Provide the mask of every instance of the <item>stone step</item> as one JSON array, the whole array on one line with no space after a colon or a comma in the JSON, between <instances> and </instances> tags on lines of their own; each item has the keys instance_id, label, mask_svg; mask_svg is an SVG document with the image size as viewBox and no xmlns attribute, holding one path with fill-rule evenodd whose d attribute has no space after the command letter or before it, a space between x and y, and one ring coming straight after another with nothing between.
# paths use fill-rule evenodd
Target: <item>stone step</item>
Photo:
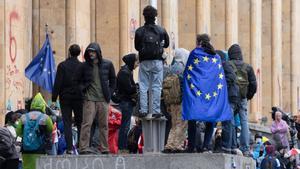
<instances>
[{"instance_id":1,"label":"stone step","mask_svg":"<svg viewBox=\"0 0 300 169\"><path fill-rule=\"evenodd\" d=\"M194 153L192 154L157 154L135 155L96 155L66 156L44 156L37 160L37 169L255 169L255 161L250 158L235 155L221 154L208 154L202 153L203 154Z\"/></svg>"}]
</instances>

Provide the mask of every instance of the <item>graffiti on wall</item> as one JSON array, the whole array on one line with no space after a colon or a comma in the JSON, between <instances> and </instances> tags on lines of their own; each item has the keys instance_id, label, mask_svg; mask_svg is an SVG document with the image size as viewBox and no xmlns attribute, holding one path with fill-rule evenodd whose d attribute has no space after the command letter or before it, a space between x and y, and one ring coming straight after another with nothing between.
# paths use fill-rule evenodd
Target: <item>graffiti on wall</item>
<instances>
[{"instance_id":1,"label":"graffiti on wall","mask_svg":"<svg viewBox=\"0 0 300 169\"><path fill-rule=\"evenodd\" d=\"M8 51L8 55L9 59L7 59L6 64L6 68L5 72L6 76L5 82L6 97L7 102L6 105L7 110L10 110L19 109L23 107L23 103L22 101L24 93L24 79L23 70L24 68L20 66L20 63L18 63L18 48L17 44L18 44L17 38L18 36L16 35L14 30L15 24L19 21L20 17L17 11L13 10L13 11L9 13L8 41L9 42Z\"/></svg>"},{"instance_id":2,"label":"graffiti on wall","mask_svg":"<svg viewBox=\"0 0 300 169\"><path fill-rule=\"evenodd\" d=\"M17 43L16 39L13 34L12 31L12 23L14 20L18 20L19 18L19 16L17 12L16 11L12 11L9 16L9 52L10 58L13 63L16 61L17 51Z\"/></svg>"},{"instance_id":3,"label":"graffiti on wall","mask_svg":"<svg viewBox=\"0 0 300 169\"><path fill-rule=\"evenodd\" d=\"M134 42L135 32L138 26L138 23L136 19L132 18L131 17L130 24L130 29L129 27L130 31L129 29L130 39L130 50L131 52L135 50L134 47Z\"/></svg>"}]
</instances>

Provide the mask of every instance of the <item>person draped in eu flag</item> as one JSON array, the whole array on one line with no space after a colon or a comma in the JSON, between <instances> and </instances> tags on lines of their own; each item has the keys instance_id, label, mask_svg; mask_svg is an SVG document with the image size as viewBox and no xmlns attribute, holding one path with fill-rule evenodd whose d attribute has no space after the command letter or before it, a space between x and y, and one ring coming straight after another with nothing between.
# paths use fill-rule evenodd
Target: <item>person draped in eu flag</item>
<instances>
[{"instance_id":1,"label":"person draped in eu flag","mask_svg":"<svg viewBox=\"0 0 300 169\"><path fill-rule=\"evenodd\" d=\"M207 34L207 38L203 38L203 39L197 47L190 53L186 67L184 73L184 81L183 88L184 86L183 103L183 120L197 120L201 121L214 122L223 121L231 119L231 111L230 106L228 101L227 86L221 59L219 55L217 55L210 44L211 43L204 43L210 40Z\"/></svg>"},{"instance_id":2,"label":"person draped in eu flag","mask_svg":"<svg viewBox=\"0 0 300 169\"><path fill-rule=\"evenodd\" d=\"M201 148L202 151L207 151L211 150L210 143L213 134L213 130L216 122L230 120L232 116L231 108L228 100L227 87L226 81L221 59L219 55L217 55L213 47L210 43L210 38L206 33L201 35L197 35L197 47L190 53L183 76L183 91L182 114L183 120L189 120L188 125L188 151L193 153L195 146L195 139L196 121L201 121L206 122L205 136L203 144Z\"/></svg>"}]
</instances>

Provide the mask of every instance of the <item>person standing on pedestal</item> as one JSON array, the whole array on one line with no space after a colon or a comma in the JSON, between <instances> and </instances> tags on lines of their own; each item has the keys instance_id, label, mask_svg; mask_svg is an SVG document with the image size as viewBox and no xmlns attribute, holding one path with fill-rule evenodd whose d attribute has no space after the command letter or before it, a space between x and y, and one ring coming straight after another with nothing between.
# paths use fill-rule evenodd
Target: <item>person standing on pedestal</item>
<instances>
[{"instance_id":1,"label":"person standing on pedestal","mask_svg":"<svg viewBox=\"0 0 300 169\"><path fill-rule=\"evenodd\" d=\"M147 116L148 112L152 112L153 113L152 117L156 118L160 118L162 116L160 106L161 93L162 89L163 75L163 60L164 60L162 56L164 51L163 48L167 48L169 45L169 37L165 29L155 24L155 20L157 16L157 9L149 5L144 8L143 13L145 21L144 25L136 30L135 39L135 48L139 53L140 68L139 69L139 81L140 103L140 112L141 116ZM148 110L148 91L151 86L152 93L152 104L153 112Z\"/></svg>"},{"instance_id":2,"label":"person standing on pedestal","mask_svg":"<svg viewBox=\"0 0 300 169\"><path fill-rule=\"evenodd\" d=\"M112 92L114 91L116 83L116 79L115 70L113 65L111 61L102 58L102 53L99 44L94 42L89 45L86 49L84 56L86 61L80 66L76 76L75 81L83 95L84 99L83 104L83 119L81 129L79 148L81 154L86 154L97 153L90 148L90 139L91 127L94 120L96 117L99 126L99 130L100 148L102 154L109 154L108 143L108 110Z\"/></svg>"}]
</instances>

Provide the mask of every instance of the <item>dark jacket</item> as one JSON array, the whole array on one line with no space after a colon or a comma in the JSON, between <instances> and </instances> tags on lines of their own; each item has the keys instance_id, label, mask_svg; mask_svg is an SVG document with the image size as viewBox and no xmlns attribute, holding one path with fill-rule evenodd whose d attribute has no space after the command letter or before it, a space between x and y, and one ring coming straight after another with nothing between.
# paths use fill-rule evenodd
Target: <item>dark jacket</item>
<instances>
[{"instance_id":1,"label":"dark jacket","mask_svg":"<svg viewBox=\"0 0 300 169\"><path fill-rule=\"evenodd\" d=\"M244 62L243 59L242 52L240 47L238 44L234 44L229 48L228 53L230 61L234 61L233 62L237 67L238 69L242 67L245 63L247 65L246 72L247 70L249 84L248 88L247 99L250 100L252 99L255 94L257 90L257 83L255 74L253 69L252 66Z\"/></svg>"},{"instance_id":2,"label":"dark jacket","mask_svg":"<svg viewBox=\"0 0 300 169\"><path fill-rule=\"evenodd\" d=\"M119 94L121 98L119 99L126 101L131 101L136 93L137 93L137 89L133 78L133 71L136 58L136 55L134 54L129 54L125 56L121 59L124 61L126 65L122 66L117 76L117 86Z\"/></svg>"},{"instance_id":3,"label":"dark jacket","mask_svg":"<svg viewBox=\"0 0 300 169\"><path fill-rule=\"evenodd\" d=\"M218 50L216 50L217 54L221 57L223 69L224 69L224 72L227 85L228 95L230 103L234 104L238 104L240 101L239 92L239 88L237 82L237 78L233 68L227 60L226 62L225 55L222 51Z\"/></svg>"},{"instance_id":4,"label":"dark jacket","mask_svg":"<svg viewBox=\"0 0 300 169\"><path fill-rule=\"evenodd\" d=\"M161 54L161 55L156 57L150 58L146 58L141 55L140 56L140 52L143 46L144 33L145 27L149 27L154 28L154 29L159 31L161 35L161 41L165 40L164 41L164 43L163 48L167 48L169 45L169 37L165 29L158 25L156 25L154 21L149 21L145 23L145 25L137 29L135 33L135 48L138 52L139 50L139 61L141 62L145 60L163 60L162 53Z\"/></svg>"},{"instance_id":5,"label":"dark jacket","mask_svg":"<svg viewBox=\"0 0 300 169\"><path fill-rule=\"evenodd\" d=\"M72 57L62 62L58 65L57 72L55 80L54 87L52 94L52 100L54 103L57 99L58 95L60 96L60 100L78 100L82 99L81 92L80 93L74 84L73 79L76 73L76 69L82 64L77 58L78 57Z\"/></svg>"},{"instance_id":6,"label":"dark jacket","mask_svg":"<svg viewBox=\"0 0 300 169\"><path fill-rule=\"evenodd\" d=\"M88 52L90 50L94 50L96 51L99 62L98 61L99 69L99 76L101 81L101 85L103 93L105 99L109 104L111 97L111 95L114 90L116 86L116 79L115 70L113 65L111 61L102 58L101 48L100 47L98 43L94 42L94 43L89 44L84 54L85 61L78 69L76 74L77 74L74 79L74 83L78 86L78 88L82 93L83 97L87 89L93 80L93 62L90 58Z\"/></svg>"}]
</instances>

